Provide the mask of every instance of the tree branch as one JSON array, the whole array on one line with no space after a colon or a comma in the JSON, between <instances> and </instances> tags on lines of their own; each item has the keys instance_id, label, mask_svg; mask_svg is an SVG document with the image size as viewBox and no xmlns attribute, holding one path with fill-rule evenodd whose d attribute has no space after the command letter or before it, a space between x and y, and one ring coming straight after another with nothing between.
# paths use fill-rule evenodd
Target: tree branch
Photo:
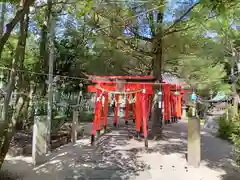
<instances>
[{"instance_id":1,"label":"tree branch","mask_svg":"<svg viewBox=\"0 0 240 180\"><path fill-rule=\"evenodd\" d=\"M167 32L175 26L180 22L181 22L186 15L190 12L199 4L201 3L199 2L196 3L192 6L186 11L184 11L186 12L182 14L179 18L175 20L173 24L168 27L165 31Z\"/></svg>"},{"instance_id":2,"label":"tree branch","mask_svg":"<svg viewBox=\"0 0 240 180\"><path fill-rule=\"evenodd\" d=\"M71 4L75 4L80 1L76 0L74 1L57 1L52 3L52 5L56 5L63 4L67 5ZM37 9L39 9L47 6L47 3L43 4L40 5L35 7Z\"/></svg>"},{"instance_id":3,"label":"tree branch","mask_svg":"<svg viewBox=\"0 0 240 180\"><path fill-rule=\"evenodd\" d=\"M127 42L123 39L118 38L116 39L122 42L122 43L128 46L133 50L134 50L144 55L151 56L152 56L151 52L147 52L142 49L140 49L136 47L132 44Z\"/></svg>"},{"instance_id":4,"label":"tree branch","mask_svg":"<svg viewBox=\"0 0 240 180\"><path fill-rule=\"evenodd\" d=\"M148 56L152 57L150 56L152 56L151 52L147 52L142 49L140 49L134 46L132 43L128 42L126 41L128 40L125 40L119 37L117 38L107 34L106 32L102 31L101 32L103 33L107 36L113 39L113 38L119 41L125 45L129 46L132 50L136 51L141 54Z\"/></svg>"},{"instance_id":5,"label":"tree branch","mask_svg":"<svg viewBox=\"0 0 240 180\"><path fill-rule=\"evenodd\" d=\"M197 26L197 24L193 24L195 25L190 25L184 28L180 29L175 29L170 31L170 29L167 30L169 31L165 31L163 37L169 35L173 33L180 32L182 31L191 29ZM216 17L216 15L212 16L208 16L205 20L204 18L204 22L208 21L208 20Z\"/></svg>"},{"instance_id":6,"label":"tree branch","mask_svg":"<svg viewBox=\"0 0 240 180\"><path fill-rule=\"evenodd\" d=\"M21 10L17 11L16 15L15 16L6 26L6 31L0 39L0 57L1 57L3 50L4 47L6 43L9 38L12 31L16 25L25 14L27 13L30 6L31 5L32 5L35 0L28 0L24 5L24 6Z\"/></svg>"},{"instance_id":7,"label":"tree branch","mask_svg":"<svg viewBox=\"0 0 240 180\"><path fill-rule=\"evenodd\" d=\"M134 30L132 29L134 28L126 27L128 31L129 30L137 39L143 40L148 42L152 42L152 38L147 38L149 37L138 35L140 34L136 32L138 31Z\"/></svg>"},{"instance_id":8,"label":"tree branch","mask_svg":"<svg viewBox=\"0 0 240 180\"><path fill-rule=\"evenodd\" d=\"M146 16L147 20L148 19L151 32L153 37L157 36L156 35L154 24L154 21L153 12L149 12L149 16Z\"/></svg>"},{"instance_id":9,"label":"tree branch","mask_svg":"<svg viewBox=\"0 0 240 180\"><path fill-rule=\"evenodd\" d=\"M171 34L183 31L188 30L194 27L196 27L196 25L191 25L190 27L190 25L186 27L181 29L175 29L171 31L165 32L163 36L163 37Z\"/></svg>"}]
</instances>

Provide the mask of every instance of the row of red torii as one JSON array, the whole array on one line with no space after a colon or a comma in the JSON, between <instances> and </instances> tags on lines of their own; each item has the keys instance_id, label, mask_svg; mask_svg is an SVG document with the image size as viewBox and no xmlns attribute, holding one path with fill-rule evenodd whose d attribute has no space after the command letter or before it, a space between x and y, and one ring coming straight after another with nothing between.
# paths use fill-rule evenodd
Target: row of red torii
<instances>
[{"instance_id":1,"label":"row of red torii","mask_svg":"<svg viewBox=\"0 0 240 180\"><path fill-rule=\"evenodd\" d=\"M130 107L133 111L133 121L136 125L136 135L139 136L143 133L145 145L145 147L148 147L148 143L147 139L148 133L148 120L152 114L152 101L154 93L152 86L153 86L153 76L102 76L88 75L89 79L97 85L88 85L88 92L92 92L96 93L95 109L92 129L91 144L93 144L95 140L95 137L99 137L102 129L106 132L107 128L108 108L108 104L109 94L115 94L115 99L116 101L114 109L114 127L118 126L118 114L120 106L119 99L119 95L125 95L125 124L128 124L129 118L129 113ZM185 91L182 87L182 85L163 82L161 83L162 89L163 104L164 108L163 117L166 123L175 122L181 119L182 113L182 96ZM135 96L135 102L131 105L130 98L131 94ZM102 103L102 98L104 99L104 103ZM102 110L103 112L103 119L102 116Z\"/></svg>"}]
</instances>

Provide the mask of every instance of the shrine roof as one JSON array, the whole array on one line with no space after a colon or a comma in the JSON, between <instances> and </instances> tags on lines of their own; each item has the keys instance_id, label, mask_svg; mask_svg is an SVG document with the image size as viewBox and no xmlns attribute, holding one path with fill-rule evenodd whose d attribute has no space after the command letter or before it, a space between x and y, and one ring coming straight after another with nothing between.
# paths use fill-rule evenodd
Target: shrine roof
<instances>
[{"instance_id":1,"label":"shrine roof","mask_svg":"<svg viewBox=\"0 0 240 180\"><path fill-rule=\"evenodd\" d=\"M210 100L208 101L211 102L220 102L227 101L229 98L226 94L222 92L218 92L217 95Z\"/></svg>"},{"instance_id":2,"label":"shrine roof","mask_svg":"<svg viewBox=\"0 0 240 180\"><path fill-rule=\"evenodd\" d=\"M179 77L178 76L168 72L166 72L162 74L162 79L164 83L170 84L185 85L187 84L184 80Z\"/></svg>"}]
</instances>

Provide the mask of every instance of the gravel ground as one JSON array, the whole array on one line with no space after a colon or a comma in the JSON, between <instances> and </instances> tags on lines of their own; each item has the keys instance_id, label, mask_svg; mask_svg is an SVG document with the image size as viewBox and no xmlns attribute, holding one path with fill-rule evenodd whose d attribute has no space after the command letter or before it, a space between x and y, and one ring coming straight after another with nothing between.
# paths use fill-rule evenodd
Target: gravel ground
<instances>
[{"instance_id":1,"label":"gravel ground","mask_svg":"<svg viewBox=\"0 0 240 180\"><path fill-rule=\"evenodd\" d=\"M185 158L187 147L187 122L183 121L179 123L165 126L164 139L157 141L149 141L149 150L143 149L145 143L129 138L129 129L121 127L117 130L113 130L112 132L105 135L101 138L94 148L89 145L89 138L85 138L78 141L76 145L69 144L58 149L50 154L47 162L40 166L33 168L31 164L31 158L27 157L14 157L16 158L7 157L3 169L4 172L12 175L13 179L26 180L72 180L76 179L81 180L106 180L110 179L115 180L177 180L240 180L240 173L233 160L235 155L232 152L232 146L227 142L217 138L203 128L201 134L202 156L202 162L200 168L193 168L188 166Z\"/></svg>"}]
</instances>

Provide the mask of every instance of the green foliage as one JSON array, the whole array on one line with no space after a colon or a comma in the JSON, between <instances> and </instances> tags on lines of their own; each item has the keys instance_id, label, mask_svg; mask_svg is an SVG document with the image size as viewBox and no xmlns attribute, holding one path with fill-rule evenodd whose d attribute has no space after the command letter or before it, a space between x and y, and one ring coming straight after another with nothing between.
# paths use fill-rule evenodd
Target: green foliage
<instances>
[{"instance_id":1,"label":"green foliage","mask_svg":"<svg viewBox=\"0 0 240 180\"><path fill-rule=\"evenodd\" d=\"M239 166L240 166L240 135L238 134L232 134L232 138L231 136L233 143L234 141L234 147L236 148L234 148L237 155L237 157L236 161Z\"/></svg>"},{"instance_id":2,"label":"green foliage","mask_svg":"<svg viewBox=\"0 0 240 180\"><path fill-rule=\"evenodd\" d=\"M232 127L233 127L231 123L231 122L226 119L226 116L222 116L218 119L219 123L218 122L219 126L218 133L219 137L222 137L220 138L225 139L229 140L231 138L232 132Z\"/></svg>"},{"instance_id":3,"label":"green foliage","mask_svg":"<svg viewBox=\"0 0 240 180\"><path fill-rule=\"evenodd\" d=\"M240 164L240 115L236 115L238 116L235 116L232 122L232 131L231 138L234 144L234 148L237 156L237 162L239 166Z\"/></svg>"},{"instance_id":4,"label":"green foliage","mask_svg":"<svg viewBox=\"0 0 240 180\"><path fill-rule=\"evenodd\" d=\"M63 125L63 124L67 122L67 123L71 123L72 121L72 114L71 112L71 116L68 116L64 114L60 114L56 112L54 113L54 117L52 121L51 122L51 132L53 133L57 133L59 130ZM80 111L79 114L79 118L78 116L79 123L92 123L94 118L94 114L95 113L91 112Z\"/></svg>"},{"instance_id":5,"label":"green foliage","mask_svg":"<svg viewBox=\"0 0 240 180\"><path fill-rule=\"evenodd\" d=\"M234 143L234 147L237 157L236 161L239 166L240 164L240 115L231 116L231 113L227 113L223 115L219 118L219 129L218 134L219 132L219 137L221 137L223 139L229 140L233 142Z\"/></svg>"},{"instance_id":6,"label":"green foliage","mask_svg":"<svg viewBox=\"0 0 240 180\"><path fill-rule=\"evenodd\" d=\"M68 121L72 120L64 115L57 115L56 117L55 115L51 122L51 133L57 133L62 126L65 122L70 122Z\"/></svg>"},{"instance_id":7,"label":"green foliage","mask_svg":"<svg viewBox=\"0 0 240 180\"><path fill-rule=\"evenodd\" d=\"M178 60L178 71L181 77L183 77L187 82L189 84L194 87L199 91L206 91L212 90L217 91L221 91L227 94L230 92L230 88L232 87L223 80L226 78L226 73L224 67L224 65L220 63L215 63L207 58L206 57L202 57L202 55L198 55L196 56L188 56L182 57L182 60Z\"/></svg>"},{"instance_id":8,"label":"green foliage","mask_svg":"<svg viewBox=\"0 0 240 180\"><path fill-rule=\"evenodd\" d=\"M231 8L238 4L240 2L237 0L203 0L201 1L203 5L208 7L209 8L213 11L217 13L219 13L223 14L227 12Z\"/></svg>"},{"instance_id":9,"label":"green foliage","mask_svg":"<svg viewBox=\"0 0 240 180\"><path fill-rule=\"evenodd\" d=\"M236 135L240 135L240 115L235 115L232 119L231 124L232 122L232 133Z\"/></svg>"},{"instance_id":10,"label":"green foliage","mask_svg":"<svg viewBox=\"0 0 240 180\"><path fill-rule=\"evenodd\" d=\"M20 0L0 0L0 2L4 3L8 3L15 4L19 3Z\"/></svg>"},{"instance_id":11,"label":"green foliage","mask_svg":"<svg viewBox=\"0 0 240 180\"><path fill-rule=\"evenodd\" d=\"M94 113L92 112L88 112L80 111L79 116L79 121L80 123L85 122L93 122L94 117Z\"/></svg>"}]
</instances>

